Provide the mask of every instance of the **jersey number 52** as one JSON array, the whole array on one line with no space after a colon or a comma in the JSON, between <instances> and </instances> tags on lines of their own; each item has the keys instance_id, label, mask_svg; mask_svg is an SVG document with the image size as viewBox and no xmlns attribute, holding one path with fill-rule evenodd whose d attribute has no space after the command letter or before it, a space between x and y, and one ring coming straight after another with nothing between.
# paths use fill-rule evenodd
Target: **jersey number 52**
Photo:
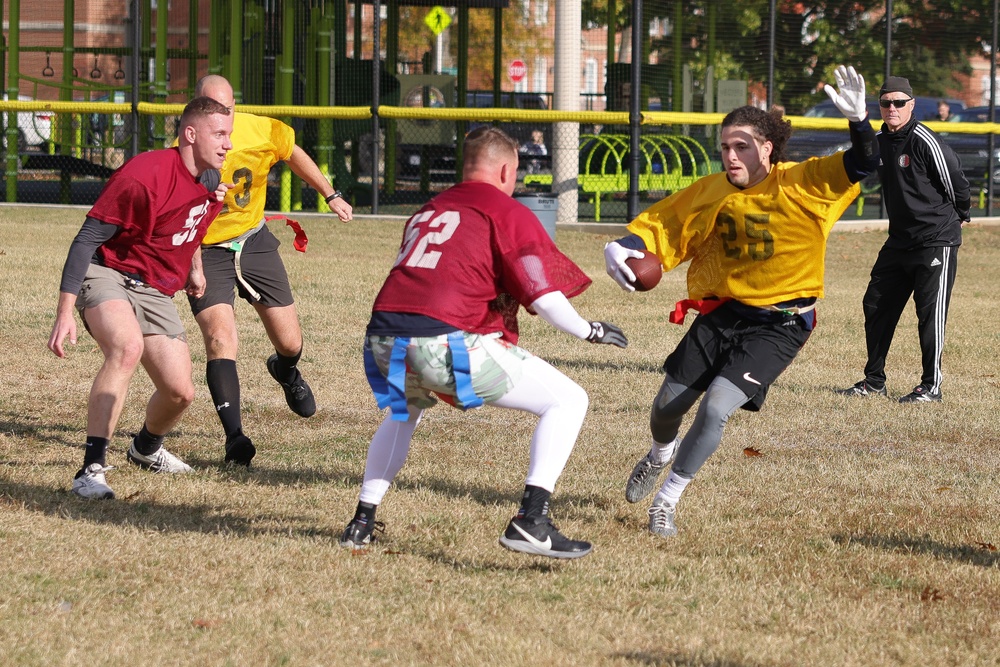
<instances>
[{"instance_id":1,"label":"jersey number 52","mask_svg":"<svg viewBox=\"0 0 1000 667\"><path fill-rule=\"evenodd\" d=\"M394 265L396 266L405 261L405 266L432 269L436 268L442 252L432 248L442 245L452 237L460 222L459 214L454 211L445 211L430 220L436 211L430 210L419 214L410 219L406 227L402 246Z\"/></svg>"}]
</instances>

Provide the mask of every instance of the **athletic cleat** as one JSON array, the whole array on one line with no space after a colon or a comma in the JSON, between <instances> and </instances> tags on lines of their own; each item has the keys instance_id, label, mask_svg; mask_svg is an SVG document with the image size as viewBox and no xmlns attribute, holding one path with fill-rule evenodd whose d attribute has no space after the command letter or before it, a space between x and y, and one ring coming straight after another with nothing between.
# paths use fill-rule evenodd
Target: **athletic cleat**
<instances>
[{"instance_id":1,"label":"athletic cleat","mask_svg":"<svg viewBox=\"0 0 1000 667\"><path fill-rule=\"evenodd\" d=\"M677 440L672 443L673 447L667 460L661 464L654 463L651 457L652 452L647 453L634 467L627 482L625 494L627 502L635 503L649 495L656 487L659 477L672 461L677 448Z\"/></svg>"},{"instance_id":2,"label":"athletic cleat","mask_svg":"<svg viewBox=\"0 0 1000 667\"><path fill-rule=\"evenodd\" d=\"M365 549L371 544L377 541L379 535L383 534L385 527L382 522L376 521L370 523L361 521L355 519L348 524L340 540L340 546L354 550Z\"/></svg>"},{"instance_id":3,"label":"athletic cleat","mask_svg":"<svg viewBox=\"0 0 1000 667\"><path fill-rule=\"evenodd\" d=\"M134 438L132 444L127 454L128 461L144 469L159 473L184 473L191 472L192 468L161 446L157 451L150 455L143 455L137 450Z\"/></svg>"},{"instance_id":4,"label":"athletic cleat","mask_svg":"<svg viewBox=\"0 0 1000 667\"><path fill-rule=\"evenodd\" d=\"M256 449L249 437L245 436L242 432L239 432L228 438L225 444L225 462L230 462L249 467L251 462L255 455Z\"/></svg>"},{"instance_id":5,"label":"athletic cleat","mask_svg":"<svg viewBox=\"0 0 1000 667\"><path fill-rule=\"evenodd\" d=\"M276 369L278 358L277 354L273 354L267 360L266 365L269 373L283 388L285 395L286 403L293 412L302 417L310 417L316 412L316 404L313 394L309 386L305 381L297 368L295 372L295 379L291 382L286 384L279 379Z\"/></svg>"},{"instance_id":6,"label":"athletic cleat","mask_svg":"<svg viewBox=\"0 0 1000 667\"><path fill-rule=\"evenodd\" d=\"M844 389L837 389L833 392L843 396L854 397L887 396L887 391L885 387L877 388L869 384L866 380L862 380L851 387Z\"/></svg>"},{"instance_id":7,"label":"athletic cleat","mask_svg":"<svg viewBox=\"0 0 1000 667\"><path fill-rule=\"evenodd\" d=\"M510 522L504 533L499 539L500 544L509 550L554 558L567 559L583 557L592 552L592 545L588 542L571 540L562 535L547 516L535 520L515 517Z\"/></svg>"},{"instance_id":8,"label":"athletic cleat","mask_svg":"<svg viewBox=\"0 0 1000 667\"><path fill-rule=\"evenodd\" d=\"M940 391L934 392L925 385L918 385L911 393L904 396L899 399L899 403L937 402L942 402L942 395Z\"/></svg>"},{"instance_id":9,"label":"athletic cleat","mask_svg":"<svg viewBox=\"0 0 1000 667\"><path fill-rule=\"evenodd\" d=\"M106 482L105 473L114 469L113 466L104 467L99 463L93 463L79 471L73 481L71 491L82 498L93 499L115 499L115 493Z\"/></svg>"},{"instance_id":10,"label":"athletic cleat","mask_svg":"<svg viewBox=\"0 0 1000 667\"><path fill-rule=\"evenodd\" d=\"M649 518L649 531L658 536L666 538L676 536L678 531L674 522L675 512L675 507L664 502L654 503L648 510Z\"/></svg>"}]
</instances>

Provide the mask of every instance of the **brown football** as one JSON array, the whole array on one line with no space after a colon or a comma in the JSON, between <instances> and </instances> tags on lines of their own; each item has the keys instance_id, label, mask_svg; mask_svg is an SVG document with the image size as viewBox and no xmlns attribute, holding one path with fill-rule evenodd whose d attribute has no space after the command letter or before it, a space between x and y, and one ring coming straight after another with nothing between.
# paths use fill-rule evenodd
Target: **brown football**
<instances>
[{"instance_id":1,"label":"brown football","mask_svg":"<svg viewBox=\"0 0 1000 667\"><path fill-rule=\"evenodd\" d=\"M658 257L654 254L649 252L643 252L643 256L638 258L627 258L626 265L635 273L635 279L633 285L637 291L647 291L652 289L657 285L661 278L662 274L662 267Z\"/></svg>"}]
</instances>

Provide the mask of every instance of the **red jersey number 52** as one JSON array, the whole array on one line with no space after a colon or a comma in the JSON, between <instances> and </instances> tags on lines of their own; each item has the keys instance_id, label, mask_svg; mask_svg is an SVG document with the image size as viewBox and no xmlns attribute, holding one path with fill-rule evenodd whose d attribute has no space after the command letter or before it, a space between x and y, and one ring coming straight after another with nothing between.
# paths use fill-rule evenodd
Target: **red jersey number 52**
<instances>
[{"instance_id":1,"label":"red jersey number 52","mask_svg":"<svg viewBox=\"0 0 1000 667\"><path fill-rule=\"evenodd\" d=\"M405 265L409 267L435 269L442 252L431 248L445 243L452 237L460 223L459 213L452 211L445 211L438 215L426 225L422 225L434 215L435 211L431 210L419 214L410 219L406 227L403 244L394 265L398 265L405 260Z\"/></svg>"}]
</instances>

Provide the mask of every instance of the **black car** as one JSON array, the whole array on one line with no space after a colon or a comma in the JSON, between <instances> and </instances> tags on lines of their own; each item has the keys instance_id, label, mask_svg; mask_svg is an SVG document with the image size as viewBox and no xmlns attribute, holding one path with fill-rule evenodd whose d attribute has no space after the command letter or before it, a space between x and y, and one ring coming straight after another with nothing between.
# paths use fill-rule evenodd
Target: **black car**
<instances>
[{"instance_id":1,"label":"black car","mask_svg":"<svg viewBox=\"0 0 1000 667\"><path fill-rule=\"evenodd\" d=\"M850 148L850 138L848 130L805 130L797 129L793 133L786 147L786 159L797 162L816 156L825 156ZM919 121L932 120L937 112L938 98L928 97L915 97L914 115ZM807 110L802 116L813 118L843 118L843 114L835 106L832 101L826 100ZM869 100L867 104L868 112L872 125L878 131L881 127L881 117L878 100ZM960 101L948 100L953 116L964 110L964 106Z\"/></svg>"},{"instance_id":2,"label":"black car","mask_svg":"<svg viewBox=\"0 0 1000 667\"><path fill-rule=\"evenodd\" d=\"M943 140L955 151L962 163L963 170L972 187L973 192L985 186L987 174L992 170L994 184L1000 184L1000 138L995 138L992 165L988 159L990 135L946 132L938 131ZM971 107L952 114L948 122L981 123L989 121L990 107Z\"/></svg>"},{"instance_id":3,"label":"black car","mask_svg":"<svg viewBox=\"0 0 1000 667\"><path fill-rule=\"evenodd\" d=\"M401 143L397 146L396 153L398 177L403 178L418 176L422 166L426 166L428 172L433 173L435 180L454 180L456 165L454 137L448 144L437 144L421 145ZM551 123L515 123L505 122L498 125L506 132L514 138L523 146L527 146L531 141L535 132L540 130L543 134L542 145L551 146ZM501 96L500 108L543 110L548 108L546 98L536 93L514 93L504 92ZM466 108L491 108L495 104L492 92L476 91L468 91L466 98ZM530 170L534 164L544 162L546 166L550 158L546 155L541 157L524 153L522 157L523 167ZM478 122L467 122L466 131L470 131L484 123Z\"/></svg>"},{"instance_id":4,"label":"black car","mask_svg":"<svg viewBox=\"0 0 1000 667\"><path fill-rule=\"evenodd\" d=\"M984 186L988 167L988 135L945 132L939 130L938 134L955 152L961 161L963 170L974 192ZM850 148L850 134L845 130L799 130L794 131L786 147L786 160L801 161L811 157L828 155ZM988 118L988 107L965 108L960 101L948 100L952 112L948 122L986 122ZM928 97L917 97L913 115L920 121L932 121L936 118L938 98ZM803 116L818 118L841 118L843 114L828 100L809 109ZM869 116L876 130L881 129L881 117L877 101L869 101L867 105ZM994 183L1000 184L1000 169L994 159ZM1000 159L1000 141L994 154Z\"/></svg>"}]
</instances>

